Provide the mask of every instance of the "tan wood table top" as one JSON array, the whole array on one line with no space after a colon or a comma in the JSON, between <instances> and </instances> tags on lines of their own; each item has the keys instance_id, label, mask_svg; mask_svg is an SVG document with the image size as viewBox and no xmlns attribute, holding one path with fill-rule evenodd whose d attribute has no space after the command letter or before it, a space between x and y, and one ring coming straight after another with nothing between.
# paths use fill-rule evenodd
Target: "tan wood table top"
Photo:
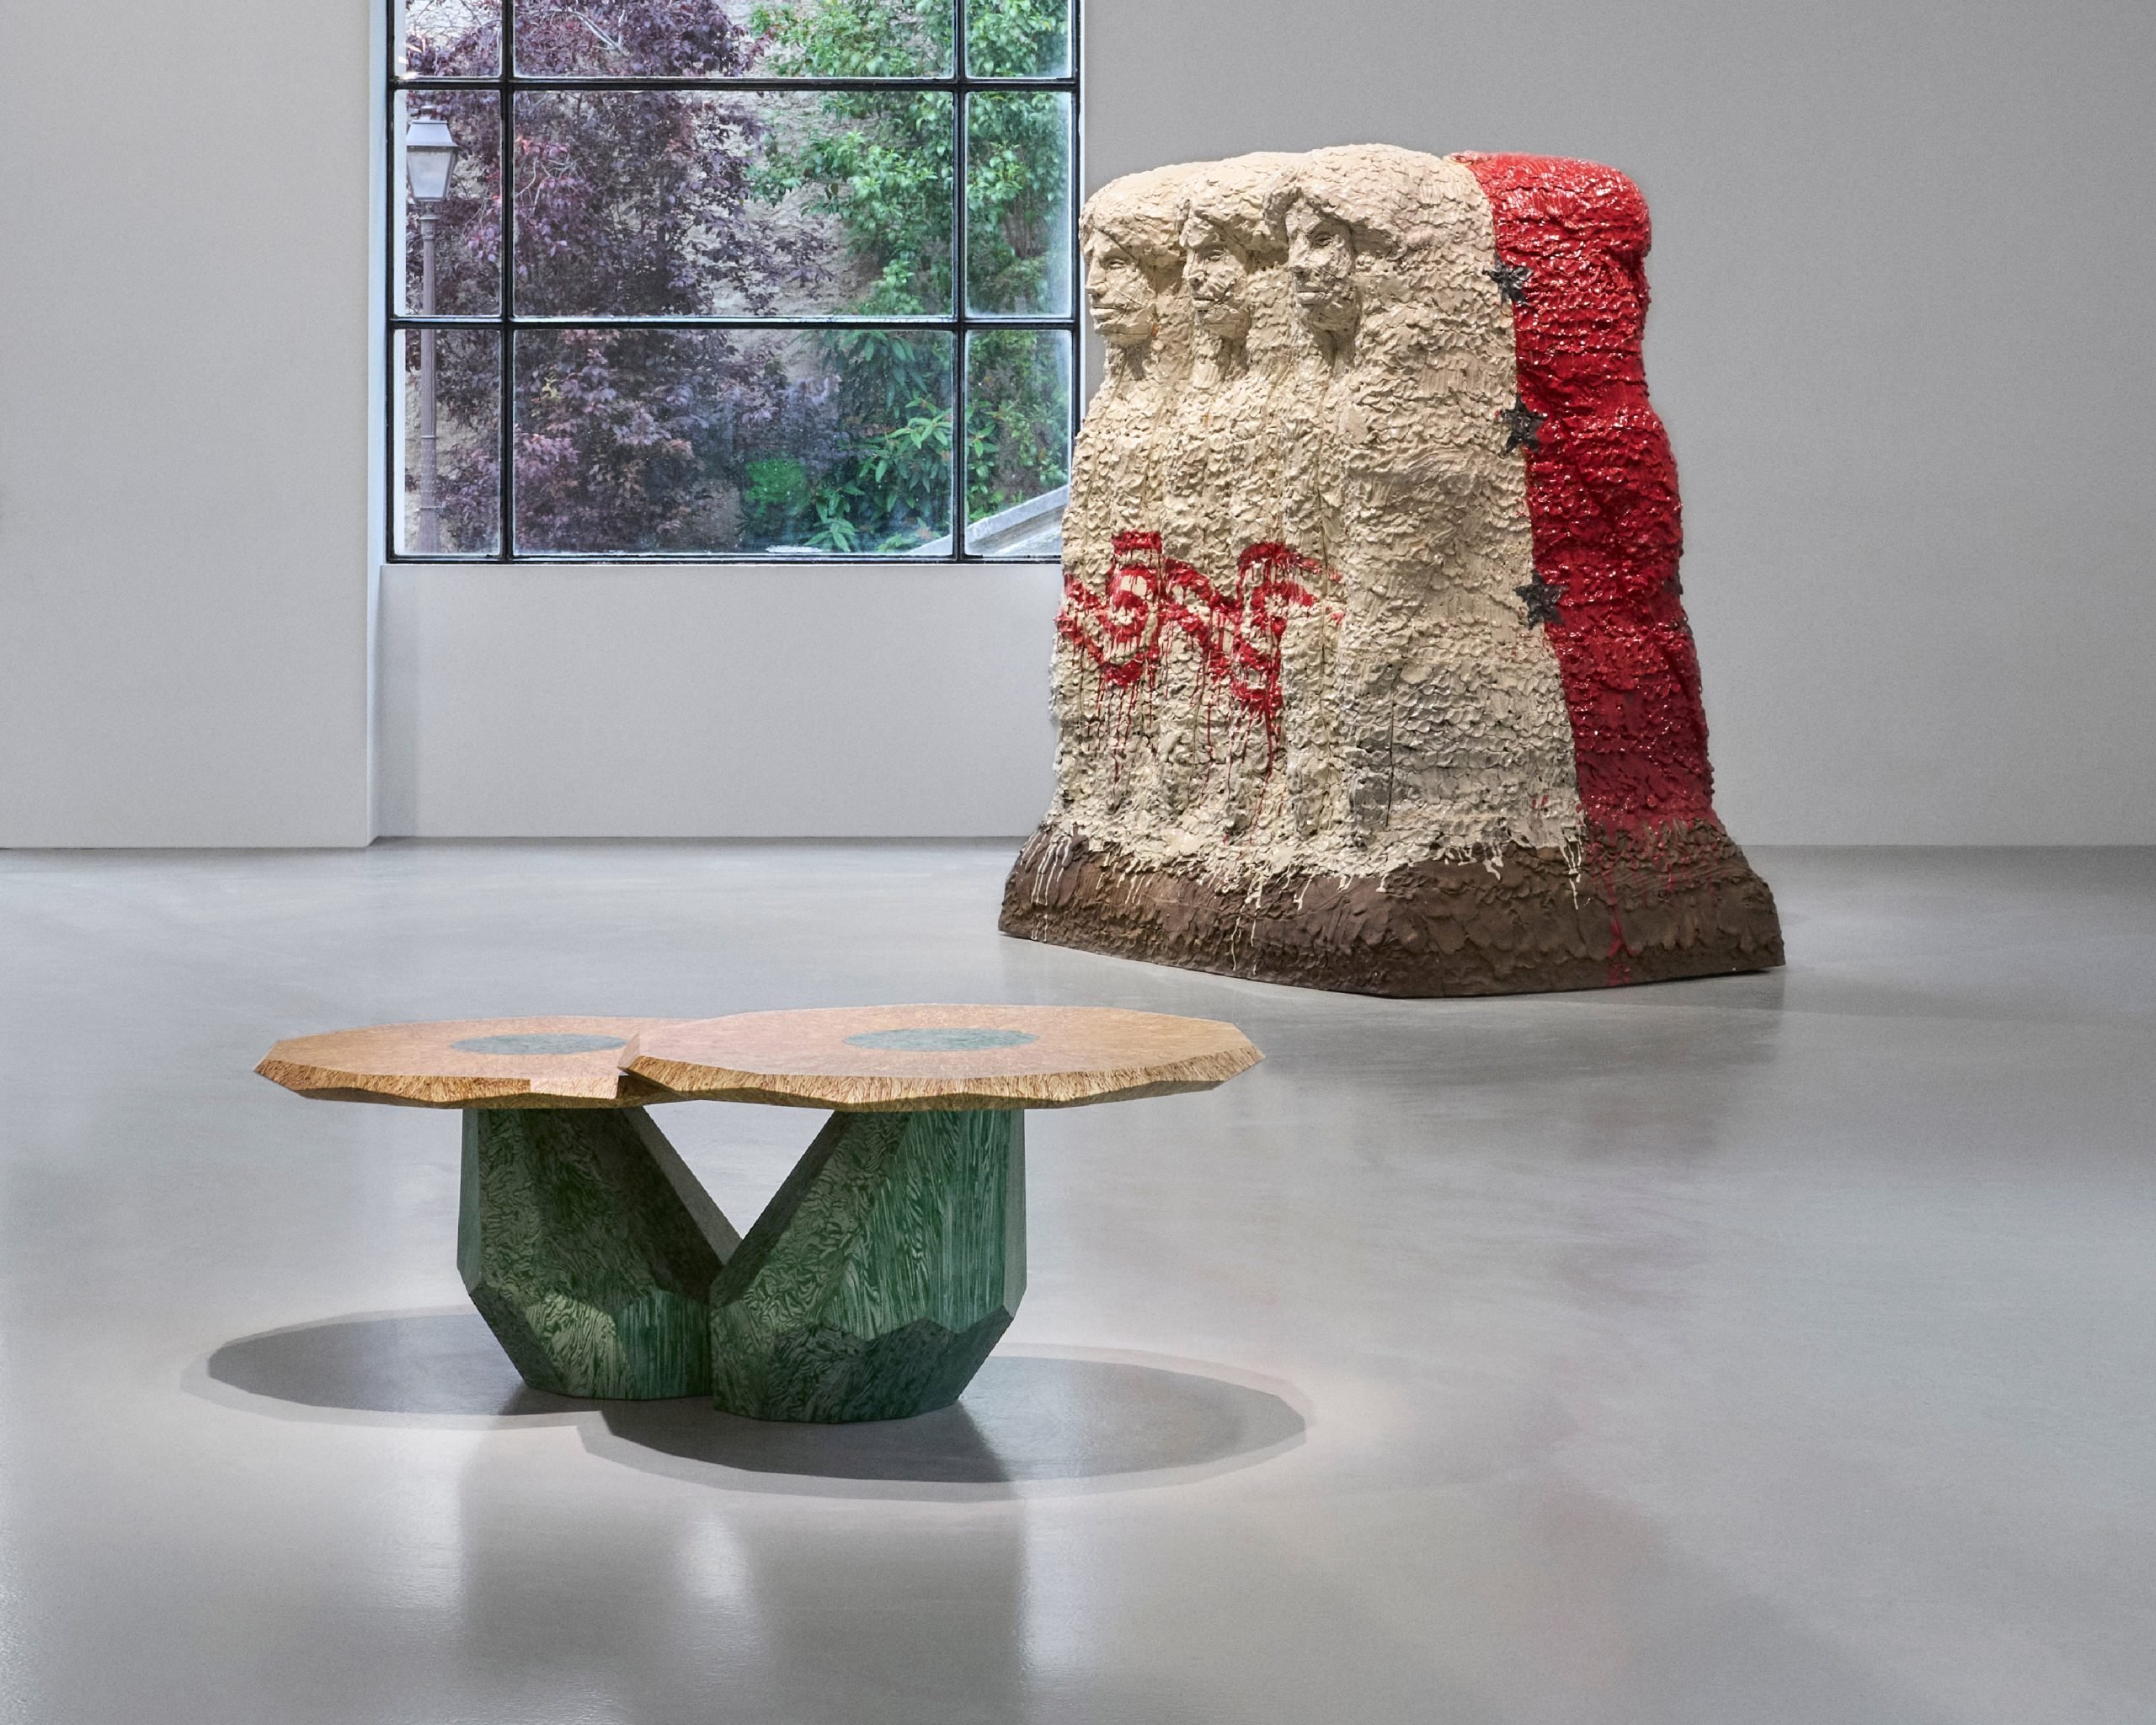
<instances>
[{"instance_id":1,"label":"tan wood table top","mask_svg":"<svg viewBox=\"0 0 2156 1725\"><path fill-rule=\"evenodd\" d=\"M313 1098L441 1108L529 1108L627 1107L671 1099L661 1089L622 1071L622 1053L637 1033L665 1021L632 1017L540 1017L382 1025L286 1039L277 1043L255 1070L287 1088Z\"/></svg>"},{"instance_id":2,"label":"tan wood table top","mask_svg":"<svg viewBox=\"0 0 2156 1725\"><path fill-rule=\"evenodd\" d=\"M1235 1027L1225 1023L1116 1009L1004 1005L915 1005L760 1012L654 1025L638 1033L622 1062L630 1071L680 1097L867 1111L1030 1108L1072 1106L1211 1088L1263 1058Z\"/></svg>"}]
</instances>

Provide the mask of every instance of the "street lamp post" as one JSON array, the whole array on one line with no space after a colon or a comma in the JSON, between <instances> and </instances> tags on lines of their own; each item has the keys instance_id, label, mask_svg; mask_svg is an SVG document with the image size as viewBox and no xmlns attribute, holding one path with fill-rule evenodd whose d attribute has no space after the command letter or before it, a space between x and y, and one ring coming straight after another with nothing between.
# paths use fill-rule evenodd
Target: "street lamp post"
<instances>
[{"instance_id":1,"label":"street lamp post","mask_svg":"<svg viewBox=\"0 0 2156 1725\"><path fill-rule=\"evenodd\" d=\"M435 224L446 195L458 148L446 121L437 118L419 118L409 122L404 140L410 191L417 206L422 256L419 313L431 317L436 311ZM425 554L441 550L435 391L436 331L430 326L420 330L419 530L416 549Z\"/></svg>"}]
</instances>

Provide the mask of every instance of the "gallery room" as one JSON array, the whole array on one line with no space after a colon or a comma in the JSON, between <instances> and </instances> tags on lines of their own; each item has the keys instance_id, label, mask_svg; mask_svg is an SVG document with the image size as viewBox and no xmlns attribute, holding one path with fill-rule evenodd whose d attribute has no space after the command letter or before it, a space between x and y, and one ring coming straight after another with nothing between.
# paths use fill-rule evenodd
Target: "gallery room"
<instances>
[{"instance_id":1,"label":"gallery room","mask_svg":"<svg viewBox=\"0 0 2156 1725\"><path fill-rule=\"evenodd\" d=\"M2156 1717L2156 11L2143 4L1187 0L24 0L0 8L0 1711L33 1725L2095 1725Z\"/></svg>"}]
</instances>

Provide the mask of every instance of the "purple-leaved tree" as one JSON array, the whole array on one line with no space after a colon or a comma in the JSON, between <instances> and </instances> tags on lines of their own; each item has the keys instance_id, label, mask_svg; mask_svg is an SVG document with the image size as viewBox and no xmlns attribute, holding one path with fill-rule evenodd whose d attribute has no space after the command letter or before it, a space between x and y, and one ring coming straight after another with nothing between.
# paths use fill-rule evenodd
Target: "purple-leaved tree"
<instances>
[{"instance_id":1,"label":"purple-leaved tree","mask_svg":"<svg viewBox=\"0 0 2156 1725\"><path fill-rule=\"evenodd\" d=\"M951 299L951 96L936 91L738 92L552 89L521 93L510 147L518 312L565 318L838 309L900 316L947 310ZM731 332L568 326L524 330L515 354L516 539L520 550L582 553L730 550L802 542L843 552L903 550L950 531L953 338L929 331ZM745 29L711 0L523 0L518 9L518 65L531 75L726 77L747 73L876 78L947 69L952 59L950 8L941 0L762 0ZM1052 311L1061 302L1069 137L1066 97L1003 91L973 104L970 296L979 310ZM1066 473L1067 342L1061 335L977 334L968 362L967 490L974 517L1051 490ZM490 315L499 308L502 127L493 91L412 92L408 113L446 120L462 147L451 195L437 212L439 310ZM445 548L483 551L496 543L499 357L492 333L454 331L437 339ZM1016 76L1055 68L1067 49L1063 0L974 0L975 67ZM468 0L415 0L407 63L417 76L486 76L497 67L496 24ZM411 213L408 304L418 301L417 211Z\"/></svg>"},{"instance_id":2,"label":"purple-leaved tree","mask_svg":"<svg viewBox=\"0 0 2156 1725\"><path fill-rule=\"evenodd\" d=\"M760 131L750 99L684 93L559 91L521 99L511 151L519 309L540 315L696 314L720 307L767 312L779 293L819 274L818 236L773 221L749 184ZM755 451L839 435L803 404L771 339L709 331L560 329L520 337L515 440L518 542L527 549L587 553L653 551L724 542L737 528L743 470ZM578 8L527 6L519 14L520 63L540 72L664 69L681 76L732 75L750 68L755 43L710 0L588 0ZM437 305L446 312L492 311L498 306L502 138L492 93L414 92L409 113L446 119L460 144L459 171L438 218ZM494 338L462 334L440 339L437 359L445 536L452 548L478 548L494 541L498 497L492 434L499 396ZM421 76L492 64L494 24L478 21L410 45L410 70ZM416 237L408 302L418 302Z\"/></svg>"}]
</instances>

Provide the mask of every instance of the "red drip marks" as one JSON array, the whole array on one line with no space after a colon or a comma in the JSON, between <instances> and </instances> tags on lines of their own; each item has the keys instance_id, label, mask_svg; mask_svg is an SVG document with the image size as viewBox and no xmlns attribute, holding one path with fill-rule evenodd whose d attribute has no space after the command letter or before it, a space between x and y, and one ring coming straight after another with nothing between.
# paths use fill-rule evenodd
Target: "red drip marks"
<instances>
[{"instance_id":1,"label":"red drip marks","mask_svg":"<svg viewBox=\"0 0 2156 1725\"><path fill-rule=\"evenodd\" d=\"M1698 665L1676 579L1683 537L1675 470L1666 432L1648 401L1641 354L1649 223L1645 201L1630 180L1614 170L1584 162L1523 156L1462 155L1492 204L1499 265L1521 286L1513 312L1520 403L1540 419L1524 444L1534 566L1540 581L1558 590L1557 616L1545 625L1558 660L1573 729L1579 793L1589 825L1635 834L1674 821L1715 821Z\"/></svg>"},{"instance_id":2,"label":"red drip marks","mask_svg":"<svg viewBox=\"0 0 2156 1725\"><path fill-rule=\"evenodd\" d=\"M1338 578L1317 561L1276 542L1251 545L1239 555L1233 590L1223 590L1195 566L1166 555L1159 532L1125 531L1115 535L1111 569L1097 591L1075 574L1067 579L1057 625L1059 634L1097 667L1103 690L1129 691L1132 704L1156 682L1165 654L1179 638L1195 648L1209 687L1224 693L1235 703L1240 719L1261 726L1266 737L1267 772L1279 750L1283 704L1282 642L1291 613L1317 603L1317 592L1297 576L1319 582Z\"/></svg>"},{"instance_id":3,"label":"red drip marks","mask_svg":"<svg viewBox=\"0 0 2156 1725\"><path fill-rule=\"evenodd\" d=\"M1584 862L1598 878L1609 906L1609 946L1605 955L1607 986L1627 986L1632 980L1630 954L1620 910L1620 855L1604 828L1589 826Z\"/></svg>"},{"instance_id":4,"label":"red drip marks","mask_svg":"<svg viewBox=\"0 0 2156 1725\"><path fill-rule=\"evenodd\" d=\"M1151 679L1158 667L1159 595L1166 574L1160 533L1127 531L1115 535L1111 567L1098 592L1089 587L1075 574L1067 577L1057 625L1059 633L1095 664L1106 686L1127 690ZM1171 563L1173 569L1197 575L1187 565Z\"/></svg>"}]
</instances>

